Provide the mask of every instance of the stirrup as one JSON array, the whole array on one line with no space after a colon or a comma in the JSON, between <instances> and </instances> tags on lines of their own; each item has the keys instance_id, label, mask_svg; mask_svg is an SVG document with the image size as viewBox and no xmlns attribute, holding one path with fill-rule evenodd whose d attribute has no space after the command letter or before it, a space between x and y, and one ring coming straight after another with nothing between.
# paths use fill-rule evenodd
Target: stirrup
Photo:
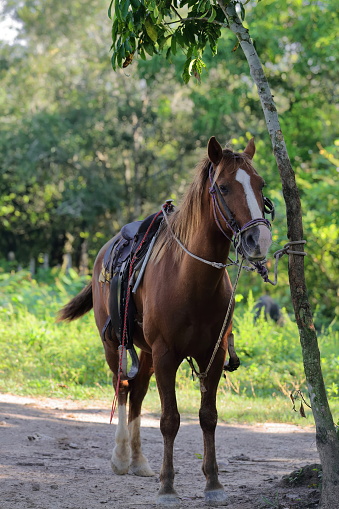
<instances>
[{"instance_id":1,"label":"stirrup","mask_svg":"<svg viewBox=\"0 0 339 509\"><path fill-rule=\"evenodd\" d=\"M135 378L139 370L139 359L134 347L133 345L131 348L126 349L123 345L118 346L119 356L122 355L122 360L121 364L122 370L122 380L131 380ZM132 366L127 374L127 352L129 353L132 362Z\"/></svg>"}]
</instances>

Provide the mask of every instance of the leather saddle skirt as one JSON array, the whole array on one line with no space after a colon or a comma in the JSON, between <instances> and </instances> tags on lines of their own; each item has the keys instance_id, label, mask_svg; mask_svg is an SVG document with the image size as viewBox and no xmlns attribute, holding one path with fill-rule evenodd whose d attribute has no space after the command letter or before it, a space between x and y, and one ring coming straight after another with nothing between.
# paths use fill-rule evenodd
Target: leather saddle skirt
<instances>
[{"instance_id":1,"label":"leather saddle skirt","mask_svg":"<svg viewBox=\"0 0 339 509\"><path fill-rule=\"evenodd\" d=\"M99 282L110 284L110 314L102 332L102 340L110 339L112 327L121 345L126 303L126 299L128 284L135 285L135 281L140 282L156 237L163 219L163 213L151 215L142 221L137 221L124 225L121 230L111 241L104 255ZM126 375L128 379L134 378L138 370L137 364L137 357L133 345L133 337L136 309L131 291L127 313L127 330L125 346L132 358L132 371ZM135 254L136 256L133 265L132 277L130 279L130 264ZM168 213L174 209L171 205Z\"/></svg>"}]
</instances>

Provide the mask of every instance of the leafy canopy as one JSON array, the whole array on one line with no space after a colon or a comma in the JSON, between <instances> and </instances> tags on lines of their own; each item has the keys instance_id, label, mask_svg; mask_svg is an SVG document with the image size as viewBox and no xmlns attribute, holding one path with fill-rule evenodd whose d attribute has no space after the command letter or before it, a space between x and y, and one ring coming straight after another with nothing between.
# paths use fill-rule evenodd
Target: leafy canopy
<instances>
[{"instance_id":1,"label":"leafy canopy","mask_svg":"<svg viewBox=\"0 0 339 509\"><path fill-rule=\"evenodd\" d=\"M186 56L182 77L186 84L193 73L198 79L205 65L202 59L203 54L207 46L211 48L212 54L216 55L218 40L221 35L221 27L227 27L227 21L223 12L216 0L182 0L163 0L159 2L155 0L111 0L108 12L109 17L113 20L112 31L112 65L114 69L130 65L136 54L146 61L146 54L151 55L165 53L166 58L170 60L180 49ZM244 16L244 9L241 2L235 2L240 7L240 11Z\"/></svg>"}]
</instances>

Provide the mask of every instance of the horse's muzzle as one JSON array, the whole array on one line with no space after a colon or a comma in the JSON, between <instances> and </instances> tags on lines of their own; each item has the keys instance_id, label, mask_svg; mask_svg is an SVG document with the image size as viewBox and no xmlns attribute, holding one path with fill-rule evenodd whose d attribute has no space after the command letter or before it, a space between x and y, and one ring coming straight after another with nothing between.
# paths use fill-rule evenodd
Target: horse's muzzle
<instances>
[{"instance_id":1,"label":"horse's muzzle","mask_svg":"<svg viewBox=\"0 0 339 509\"><path fill-rule=\"evenodd\" d=\"M266 258L267 254L272 242L272 238L271 233L268 227L264 225L257 225L250 228L243 233L242 238L241 245L243 253L245 257L248 261L261 261Z\"/></svg>"}]
</instances>

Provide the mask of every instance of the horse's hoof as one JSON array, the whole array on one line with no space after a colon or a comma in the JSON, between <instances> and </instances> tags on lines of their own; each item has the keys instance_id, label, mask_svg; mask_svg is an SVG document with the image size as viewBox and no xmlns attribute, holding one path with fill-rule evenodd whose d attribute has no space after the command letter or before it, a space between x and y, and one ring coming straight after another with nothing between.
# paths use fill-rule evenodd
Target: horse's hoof
<instances>
[{"instance_id":1,"label":"horse's hoof","mask_svg":"<svg viewBox=\"0 0 339 509\"><path fill-rule=\"evenodd\" d=\"M127 474L129 470L130 462L128 461L129 462L118 460L113 456L112 455L111 462L111 467L114 473L118 475L122 475Z\"/></svg>"},{"instance_id":2,"label":"horse's hoof","mask_svg":"<svg viewBox=\"0 0 339 509\"><path fill-rule=\"evenodd\" d=\"M239 358L232 358L225 362L225 363L223 367L224 371L227 371L232 372L238 369L240 365L240 361Z\"/></svg>"},{"instance_id":3,"label":"horse's hoof","mask_svg":"<svg viewBox=\"0 0 339 509\"><path fill-rule=\"evenodd\" d=\"M205 501L208 505L215 506L220 506L227 505L227 496L225 490L221 488L219 489L205 491Z\"/></svg>"},{"instance_id":4,"label":"horse's hoof","mask_svg":"<svg viewBox=\"0 0 339 509\"><path fill-rule=\"evenodd\" d=\"M130 472L137 476L148 477L156 475L150 467L147 460L145 462L141 463L137 463L133 464L133 461L130 467Z\"/></svg>"},{"instance_id":5,"label":"horse's hoof","mask_svg":"<svg viewBox=\"0 0 339 509\"><path fill-rule=\"evenodd\" d=\"M116 445L113 450L111 457L111 467L114 473L118 475L123 475L128 473L131 460L131 451L129 445L124 444L124 447Z\"/></svg>"},{"instance_id":6,"label":"horse's hoof","mask_svg":"<svg viewBox=\"0 0 339 509\"><path fill-rule=\"evenodd\" d=\"M156 502L157 506L170 507L180 507L180 500L179 496L175 493L171 493L173 494L164 494L158 495Z\"/></svg>"}]
</instances>

